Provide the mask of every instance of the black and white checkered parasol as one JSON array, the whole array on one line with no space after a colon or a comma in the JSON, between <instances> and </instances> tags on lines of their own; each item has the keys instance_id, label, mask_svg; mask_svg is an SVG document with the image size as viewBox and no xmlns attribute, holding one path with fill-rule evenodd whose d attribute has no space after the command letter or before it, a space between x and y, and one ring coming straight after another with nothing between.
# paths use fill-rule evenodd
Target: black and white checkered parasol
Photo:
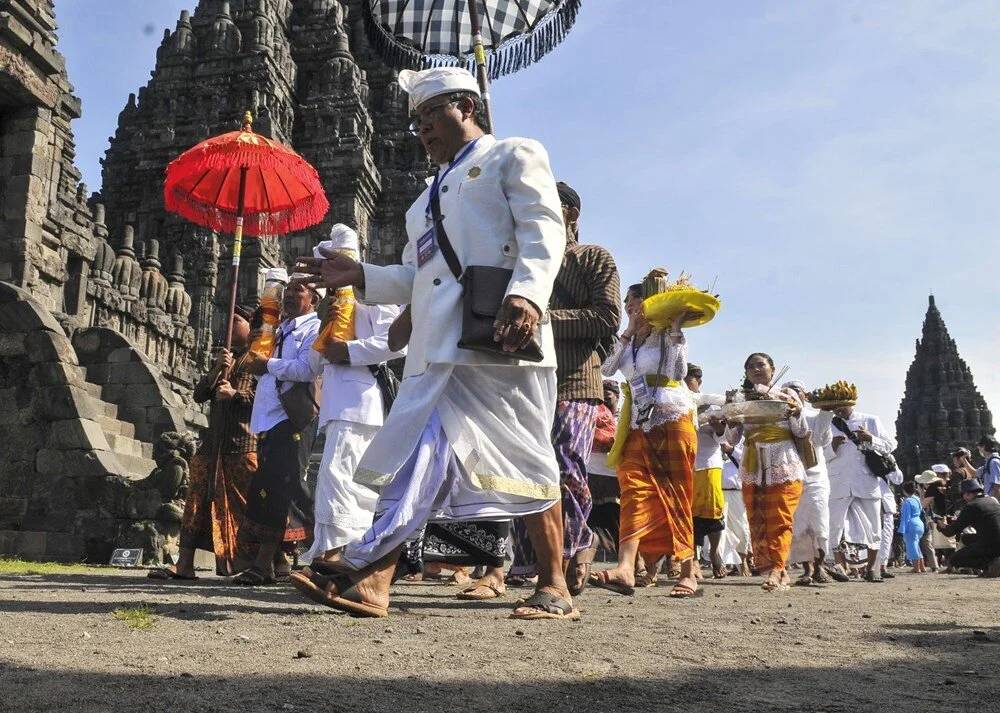
<instances>
[{"instance_id":1,"label":"black and white checkered parasol","mask_svg":"<svg viewBox=\"0 0 1000 713\"><path fill-rule=\"evenodd\" d=\"M473 25L470 17L469 0L365 0L368 37L387 63L397 68L419 69L435 66L475 66ZM582 0L477 0L488 72L491 79L515 72L537 61L561 42L573 25Z\"/></svg>"}]
</instances>

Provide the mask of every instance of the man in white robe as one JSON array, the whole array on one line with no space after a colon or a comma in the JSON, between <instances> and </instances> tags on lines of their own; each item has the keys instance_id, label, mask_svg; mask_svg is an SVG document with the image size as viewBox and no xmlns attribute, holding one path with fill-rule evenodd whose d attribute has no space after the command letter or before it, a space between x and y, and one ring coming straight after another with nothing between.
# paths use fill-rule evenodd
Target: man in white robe
<instances>
[{"instance_id":1,"label":"man in white robe","mask_svg":"<svg viewBox=\"0 0 1000 713\"><path fill-rule=\"evenodd\" d=\"M400 85L409 93L412 127L440 172L406 214L408 238L402 265L374 266L331 254L324 260L304 259L303 264L318 284L334 287L353 285L366 303L411 304L412 330L403 381L392 411L355 471L356 481L382 488L374 523L361 539L344 548L340 570L296 580L296 587L329 606L368 616L386 616L393 570L404 542L429 520L502 520L524 515L538 559L537 591L512 613L513 618L578 618L563 577L559 471L549 437L555 413L555 355L550 324L541 319L564 253L565 233L559 196L544 147L531 139L496 139L485 132L479 88L467 70L446 68L400 73ZM494 322L494 343L504 350L500 355L457 347L462 334L463 288L448 263L449 243L462 270L471 265L502 267L513 271ZM526 362L506 355L525 346L534 335L544 353L541 362Z\"/></svg>"},{"instance_id":2,"label":"man in white robe","mask_svg":"<svg viewBox=\"0 0 1000 713\"><path fill-rule=\"evenodd\" d=\"M816 453L817 464L806 470L803 493L796 510L793 523L793 534L790 556L791 561L802 563L803 573L795 582L799 585L808 585L814 583L829 583L833 581L824 568L825 555L829 552L830 512L830 484L824 451L832 442L831 424L834 412L820 410L808 406L807 391L800 381L790 381L783 385L796 391L804 403L803 413L809 427L811 441Z\"/></svg>"},{"instance_id":3,"label":"man in white robe","mask_svg":"<svg viewBox=\"0 0 1000 713\"><path fill-rule=\"evenodd\" d=\"M849 520L851 524L849 542L866 547L869 553L864 577L869 581L883 581L875 565L881 541L882 521L881 505L882 499L881 479L875 476L866 464L863 453L836 425L835 418L832 441L825 451L830 481L830 541L834 548L838 548ZM870 444L879 451L889 453L895 449L896 443L887 433L876 416L860 413L852 405L835 410L835 415L843 419L846 427L857 436L860 442ZM843 552L837 549L838 573L842 570L845 560Z\"/></svg>"},{"instance_id":4,"label":"man in white robe","mask_svg":"<svg viewBox=\"0 0 1000 713\"><path fill-rule=\"evenodd\" d=\"M751 576L750 558L751 540L750 528L743 495L739 464L743 456L743 442L742 437L738 442L732 445L724 441L719 445L724 457L722 472L722 486L725 503L724 519L726 528L721 550L723 561L726 565L739 564L739 576Z\"/></svg>"},{"instance_id":5,"label":"man in white robe","mask_svg":"<svg viewBox=\"0 0 1000 713\"><path fill-rule=\"evenodd\" d=\"M323 376L318 429L326 438L317 478L315 497L315 519L313 545L302 560L329 559L348 543L359 539L372 524L377 496L375 489L353 481L354 470L384 420L383 397L371 367L405 355L405 349L396 353L388 347L388 330L400 311L398 306L355 303L353 307L353 338L348 340L332 338L326 341L322 355L314 349L309 363L317 377ZM359 241L356 232L346 225L336 224L331 228L330 239L319 244L324 247L359 253ZM334 303L329 309L339 309Z\"/></svg>"}]
</instances>

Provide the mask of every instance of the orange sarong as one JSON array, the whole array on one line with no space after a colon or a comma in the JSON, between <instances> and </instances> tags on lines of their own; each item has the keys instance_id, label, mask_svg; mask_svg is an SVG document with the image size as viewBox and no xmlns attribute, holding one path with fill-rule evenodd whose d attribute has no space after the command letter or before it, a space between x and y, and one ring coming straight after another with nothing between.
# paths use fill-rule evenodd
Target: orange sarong
<instances>
[{"instance_id":1,"label":"orange sarong","mask_svg":"<svg viewBox=\"0 0 1000 713\"><path fill-rule=\"evenodd\" d=\"M683 561L693 557L693 539L692 498L695 457L697 449L697 433L690 417L656 426L647 433L637 429L629 431L617 472L620 489L620 542L640 539L639 550L646 562L653 562L665 555L672 555L676 560Z\"/></svg>"},{"instance_id":2,"label":"orange sarong","mask_svg":"<svg viewBox=\"0 0 1000 713\"><path fill-rule=\"evenodd\" d=\"M791 545L794 514L803 490L803 481L797 480L763 486L743 484L743 496L751 532L753 554L755 567L765 571L775 568L785 568Z\"/></svg>"},{"instance_id":3,"label":"orange sarong","mask_svg":"<svg viewBox=\"0 0 1000 713\"><path fill-rule=\"evenodd\" d=\"M257 454L253 452L222 455L214 459L210 453L198 451L189 462L189 489L181 526L180 546L213 551L216 558L216 573L222 576L231 576L239 572L243 565L237 552L237 535L245 514L248 488L257 468Z\"/></svg>"}]
</instances>

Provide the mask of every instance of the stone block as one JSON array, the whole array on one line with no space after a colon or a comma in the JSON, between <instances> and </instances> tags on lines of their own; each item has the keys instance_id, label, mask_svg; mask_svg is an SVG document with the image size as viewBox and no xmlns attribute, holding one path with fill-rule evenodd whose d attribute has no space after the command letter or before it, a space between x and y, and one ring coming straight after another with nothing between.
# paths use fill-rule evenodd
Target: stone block
<instances>
[{"instance_id":1,"label":"stone block","mask_svg":"<svg viewBox=\"0 0 1000 713\"><path fill-rule=\"evenodd\" d=\"M0 496L9 497L28 497L32 489L32 483L36 475L34 459L30 461L24 460L4 462L0 468Z\"/></svg>"},{"instance_id":2,"label":"stone block","mask_svg":"<svg viewBox=\"0 0 1000 713\"><path fill-rule=\"evenodd\" d=\"M98 384L107 384L115 380L114 377L115 370L122 365L120 364L97 363L87 366L87 379L92 382Z\"/></svg>"},{"instance_id":3,"label":"stone block","mask_svg":"<svg viewBox=\"0 0 1000 713\"><path fill-rule=\"evenodd\" d=\"M102 403L94 399L84 390L71 385L61 385L57 386L40 387L34 391L31 407L36 418L51 421L79 418L84 418L95 420L103 411Z\"/></svg>"},{"instance_id":4,"label":"stone block","mask_svg":"<svg viewBox=\"0 0 1000 713\"><path fill-rule=\"evenodd\" d=\"M114 364L121 364L136 361L140 361L138 355L132 347L120 347L109 351L107 358L107 362Z\"/></svg>"},{"instance_id":5,"label":"stone block","mask_svg":"<svg viewBox=\"0 0 1000 713\"><path fill-rule=\"evenodd\" d=\"M50 448L68 450L78 449L85 450L93 449L100 450L111 450L101 425L95 420L85 419L66 419L51 423L49 437L47 443Z\"/></svg>"},{"instance_id":6,"label":"stone block","mask_svg":"<svg viewBox=\"0 0 1000 713\"><path fill-rule=\"evenodd\" d=\"M13 537L5 538L5 548L9 554L27 559L40 559L44 557L46 536L46 532L28 531L18 531L13 533Z\"/></svg>"},{"instance_id":7,"label":"stone block","mask_svg":"<svg viewBox=\"0 0 1000 713\"><path fill-rule=\"evenodd\" d=\"M81 368L72 364L64 362L43 362L35 365L31 370L28 381L31 385L40 386L72 385L86 391L84 374Z\"/></svg>"},{"instance_id":8,"label":"stone block","mask_svg":"<svg viewBox=\"0 0 1000 713\"><path fill-rule=\"evenodd\" d=\"M85 554L85 548L83 540L75 534L58 532L47 532L45 543L45 559L68 562L77 562L83 559Z\"/></svg>"},{"instance_id":9,"label":"stone block","mask_svg":"<svg viewBox=\"0 0 1000 713\"><path fill-rule=\"evenodd\" d=\"M44 427L30 425L12 425L3 429L3 437L0 441L0 462L6 462L26 460L33 457L43 444L46 434Z\"/></svg>"},{"instance_id":10,"label":"stone block","mask_svg":"<svg viewBox=\"0 0 1000 713\"><path fill-rule=\"evenodd\" d=\"M64 475L70 477L75 477L99 475L118 475L122 468L114 454L108 450L64 450L48 448L38 450L36 462L36 468L39 473L51 475Z\"/></svg>"},{"instance_id":11,"label":"stone block","mask_svg":"<svg viewBox=\"0 0 1000 713\"><path fill-rule=\"evenodd\" d=\"M52 315L39 304L33 300L21 299L21 295L26 297L27 293L8 284L0 285L0 331L25 332L41 329L49 330L54 333L63 334L61 327Z\"/></svg>"},{"instance_id":12,"label":"stone block","mask_svg":"<svg viewBox=\"0 0 1000 713\"><path fill-rule=\"evenodd\" d=\"M76 354L69 339L62 332L58 333L46 330L36 330L28 333L25 339L25 350L30 361L37 363L58 361L78 365Z\"/></svg>"},{"instance_id":13,"label":"stone block","mask_svg":"<svg viewBox=\"0 0 1000 713\"><path fill-rule=\"evenodd\" d=\"M0 496L0 529L20 529L24 522L24 517L27 510L28 498Z\"/></svg>"},{"instance_id":14,"label":"stone block","mask_svg":"<svg viewBox=\"0 0 1000 713\"><path fill-rule=\"evenodd\" d=\"M101 348L101 337L100 333L94 330L83 330L75 335L73 339L73 344L82 360L87 361L83 357L97 354Z\"/></svg>"},{"instance_id":15,"label":"stone block","mask_svg":"<svg viewBox=\"0 0 1000 713\"><path fill-rule=\"evenodd\" d=\"M165 430L172 430L179 431L184 429L184 422L183 413L176 409L171 407L157 406L147 408L147 421L160 427L160 431Z\"/></svg>"},{"instance_id":16,"label":"stone block","mask_svg":"<svg viewBox=\"0 0 1000 713\"><path fill-rule=\"evenodd\" d=\"M4 357L19 356L25 354L25 338L26 334L23 332L5 332L0 333L0 356Z\"/></svg>"}]
</instances>

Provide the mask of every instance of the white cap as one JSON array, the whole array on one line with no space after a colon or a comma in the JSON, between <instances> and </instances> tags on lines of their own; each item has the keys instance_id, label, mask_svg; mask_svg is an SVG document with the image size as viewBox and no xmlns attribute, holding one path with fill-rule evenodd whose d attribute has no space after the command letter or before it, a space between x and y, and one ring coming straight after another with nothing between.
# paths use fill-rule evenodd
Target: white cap
<instances>
[{"instance_id":1,"label":"white cap","mask_svg":"<svg viewBox=\"0 0 1000 713\"><path fill-rule=\"evenodd\" d=\"M322 258L323 256L319 248L351 250L358 254L359 250L359 238L357 234L353 229L346 225L338 223L332 226L330 231L329 240L322 241L314 247L313 251L314 257Z\"/></svg>"},{"instance_id":2,"label":"white cap","mask_svg":"<svg viewBox=\"0 0 1000 713\"><path fill-rule=\"evenodd\" d=\"M935 473L942 474L950 474L951 472L950 468L944 464L933 464L930 470Z\"/></svg>"},{"instance_id":3,"label":"white cap","mask_svg":"<svg viewBox=\"0 0 1000 713\"><path fill-rule=\"evenodd\" d=\"M311 277L311 276L305 273L292 273L289 278L290 280L305 280ZM320 299L323 299L326 295L326 289L312 285L308 285L309 288L313 290L318 294Z\"/></svg>"},{"instance_id":4,"label":"white cap","mask_svg":"<svg viewBox=\"0 0 1000 713\"><path fill-rule=\"evenodd\" d=\"M401 70L397 79L400 86L409 96L409 111L415 111L420 105L437 96L463 91L470 92L477 96L481 96L480 91L476 78L466 69L454 67L442 67L418 71L408 70Z\"/></svg>"},{"instance_id":5,"label":"white cap","mask_svg":"<svg viewBox=\"0 0 1000 713\"><path fill-rule=\"evenodd\" d=\"M807 390L802 382L798 380L792 380L785 382L782 386L782 388L788 388L800 391L804 393L808 391Z\"/></svg>"},{"instance_id":6,"label":"white cap","mask_svg":"<svg viewBox=\"0 0 1000 713\"><path fill-rule=\"evenodd\" d=\"M289 278L286 268L275 267L273 268L268 268L265 273L265 281L279 281L287 284Z\"/></svg>"}]
</instances>

